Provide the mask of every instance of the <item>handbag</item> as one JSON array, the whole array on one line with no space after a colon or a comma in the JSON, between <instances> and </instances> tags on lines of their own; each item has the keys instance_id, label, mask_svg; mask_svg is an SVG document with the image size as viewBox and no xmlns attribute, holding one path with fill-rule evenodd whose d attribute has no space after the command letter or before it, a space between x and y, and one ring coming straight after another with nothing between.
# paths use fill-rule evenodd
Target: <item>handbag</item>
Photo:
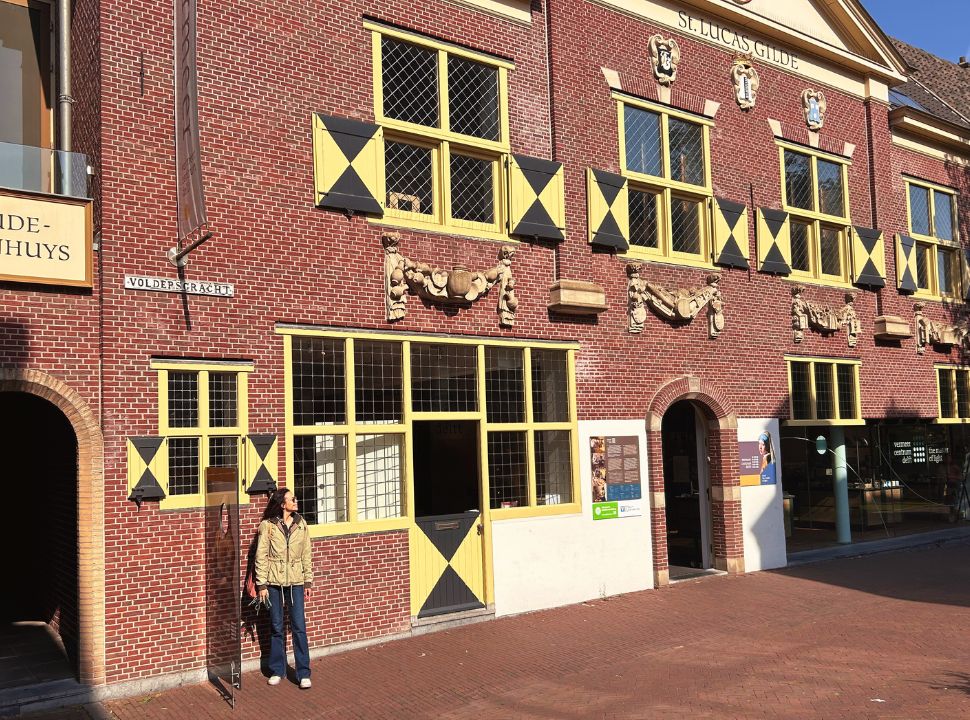
<instances>
[{"instance_id":1,"label":"handbag","mask_svg":"<svg viewBox=\"0 0 970 720\"><path fill-rule=\"evenodd\" d=\"M250 564L245 577L244 586L244 596L252 601L257 598L257 593L254 568L252 564Z\"/></svg>"}]
</instances>

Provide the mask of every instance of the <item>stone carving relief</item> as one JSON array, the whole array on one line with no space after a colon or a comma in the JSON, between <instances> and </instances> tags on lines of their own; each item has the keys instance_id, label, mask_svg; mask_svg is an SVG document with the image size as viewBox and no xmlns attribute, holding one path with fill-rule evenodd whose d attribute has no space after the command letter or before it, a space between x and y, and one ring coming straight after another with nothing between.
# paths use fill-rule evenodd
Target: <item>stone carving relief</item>
<instances>
[{"instance_id":1,"label":"stone carving relief","mask_svg":"<svg viewBox=\"0 0 970 720\"><path fill-rule=\"evenodd\" d=\"M707 285L701 288L681 289L672 292L640 277L642 265L638 263L629 263L627 267L629 308L629 333L638 334L643 331L647 305L662 319L674 322L689 322L695 318L706 305L707 309L709 337L714 340L724 328L725 322L723 310L724 302L719 286L720 274L712 272L707 278Z\"/></svg>"},{"instance_id":2,"label":"stone carving relief","mask_svg":"<svg viewBox=\"0 0 970 720\"><path fill-rule=\"evenodd\" d=\"M456 307L471 305L489 291L493 286L497 285L499 324L504 327L513 327L518 301L514 290L515 282L511 269L511 262L516 250L510 246L502 246L499 263L493 268L483 271L471 271L460 265L456 265L449 271L411 260L400 253L400 234L395 232L385 232L382 239L385 255L385 280L387 319L394 322L406 316L407 294L414 294L433 304Z\"/></svg>"},{"instance_id":3,"label":"stone carving relief","mask_svg":"<svg viewBox=\"0 0 970 720\"><path fill-rule=\"evenodd\" d=\"M676 80L677 70L681 55L680 49L676 40L672 38L665 40L661 34L655 34L649 38L649 48L651 56L654 75L658 83L665 86L670 86Z\"/></svg>"},{"instance_id":4,"label":"stone carving relief","mask_svg":"<svg viewBox=\"0 0 970 720\"><path fill-rule=\"evenodd\" d=\"M919 302L914 304L914 321L917 346L917 353L922 356L925 352L926 346L931 344L945 346L959 345L965 350L970 350L970 325L966 318L955 324L950 324L929 320L922 314L926 303Z\"/></svg>"},{"instance_id":5,"label":"stone carving relief","mask_svg":"<svg viewBox=\"0 0 970 720\"><path fill-rule=\"evenodd\" d=\"M739 54L735 59L731 71L731 76L733 81L736 99L742 110L748 110L754 107L756 103L757 93L760 86L760 79L757 71L752 64L750 54Z\"/></svg>"},{"instance_id":6,"label":"stone carving relief","mask_svg":"<svg viewBox=\"0 0 970 720\"><path fill-rule=\"evenodd\" d=\"M856 292L846 292L845 297L845 304L838 310L802 299L806 287L796 284L792 289L791 313L794 343L800 343L804 338L804 331L810 328L824 335L833 334L844 326L846 330L848 347L855 347L861 330L861 325L854 307Z\"/></svg>"},{"instance_id":7,"label":"stone carving relief","mask_svg":"<svg viewBox=\"0 0 970 720\"><path fill-rule=\"evenodd\" d=\"M801 98L806 122L810 130L814 131L818 131L823 127L827 103L824 94L821 90L818 91L807 89L802 92Z\"/></svg>"}]
</instances>

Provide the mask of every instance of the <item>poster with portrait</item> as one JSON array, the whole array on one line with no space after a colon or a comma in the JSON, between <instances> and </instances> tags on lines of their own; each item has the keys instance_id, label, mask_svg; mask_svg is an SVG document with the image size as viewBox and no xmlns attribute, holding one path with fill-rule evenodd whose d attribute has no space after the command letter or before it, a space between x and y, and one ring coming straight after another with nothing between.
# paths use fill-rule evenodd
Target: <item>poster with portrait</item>
<instances>
[{"instance_id":1,"label":"poster with portrait","mask_svg":"<svg viewBox=\"0 0 970 720\"><path fill-rule=\"evenodd\" d=\"M590 441L590 456L591 460L593 517L598 520L638 516L642 514L639 442L638 436L591 436Z\"/></svg>"},{"instance_id":2,"label":"poster with portrait","mask_svg":"<svg viewBox=\"0 0 970 720\"><path fill-rule=\"evenodd\" d=\"M778 476L779 447L778 421L770 419L765 421L764 426L742 434L739 427L739 436L740 486L749 486L776 485Z\"/></svg>"}]
</instances>

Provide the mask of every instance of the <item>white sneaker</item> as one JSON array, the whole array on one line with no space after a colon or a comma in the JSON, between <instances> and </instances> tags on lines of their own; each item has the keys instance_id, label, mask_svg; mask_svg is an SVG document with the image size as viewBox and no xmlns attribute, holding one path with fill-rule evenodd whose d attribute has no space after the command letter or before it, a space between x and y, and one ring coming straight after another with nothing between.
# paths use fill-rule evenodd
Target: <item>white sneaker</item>
<instances>
[{"instance_id":1,"label":"white sneaker","mask_svg":"<svg viewBox=\"0 0 970 720\"><path fill-rule=\"evenodd\" d=\"M302 678L299 683L299 687L302 689L307 689L311 688L312 684L310 678Z\"/></svg>"},{"instance_id":2,"label":"white sneaker","mask_svg":"<svg viewBox=\"0 0 970 720\"><path fill-rule=\"evenodd\" d=\"M281 681L281 677L274 675L269 677L267 681L267 685L274 686L279 685Z\"/></svg>"}]
</instances>

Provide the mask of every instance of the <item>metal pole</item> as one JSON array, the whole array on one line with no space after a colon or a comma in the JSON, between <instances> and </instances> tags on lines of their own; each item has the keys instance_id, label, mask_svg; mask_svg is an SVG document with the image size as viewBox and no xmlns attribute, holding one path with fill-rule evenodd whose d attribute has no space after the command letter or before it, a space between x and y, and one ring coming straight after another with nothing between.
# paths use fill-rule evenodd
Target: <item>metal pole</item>
<instances>
[{"instance_id":1,"label":"metal pole","mask_svg":"<svg viewBox=\"0 0 970 720\"><path fill-rule=\"evenodd\" d=\"M58 59L57 65L58 83L58 149L69 154L72 149L72 106L74 99L71 94L71 0L58 0L57 11L58 15L57 19ZM70 156L64 155L60 165L63 174L61 179L63 194L71 195L72 165Z\"/></svg>"},{"instance_id":2,"label":"metal pole","mask_svg":"<svg viewBox=\"0 0 970 720\"><path fill-rule=\"evenodd\" d=\"M834 456L833 465L834 474L833 479L833 488L836 511L836 521L837 541L841 544L848 544L852 543L848 493L848 483L845 438L843 427L837 426L832 426L830 432L832 448L831 449Z\"/></svg>"}]
</instances>

